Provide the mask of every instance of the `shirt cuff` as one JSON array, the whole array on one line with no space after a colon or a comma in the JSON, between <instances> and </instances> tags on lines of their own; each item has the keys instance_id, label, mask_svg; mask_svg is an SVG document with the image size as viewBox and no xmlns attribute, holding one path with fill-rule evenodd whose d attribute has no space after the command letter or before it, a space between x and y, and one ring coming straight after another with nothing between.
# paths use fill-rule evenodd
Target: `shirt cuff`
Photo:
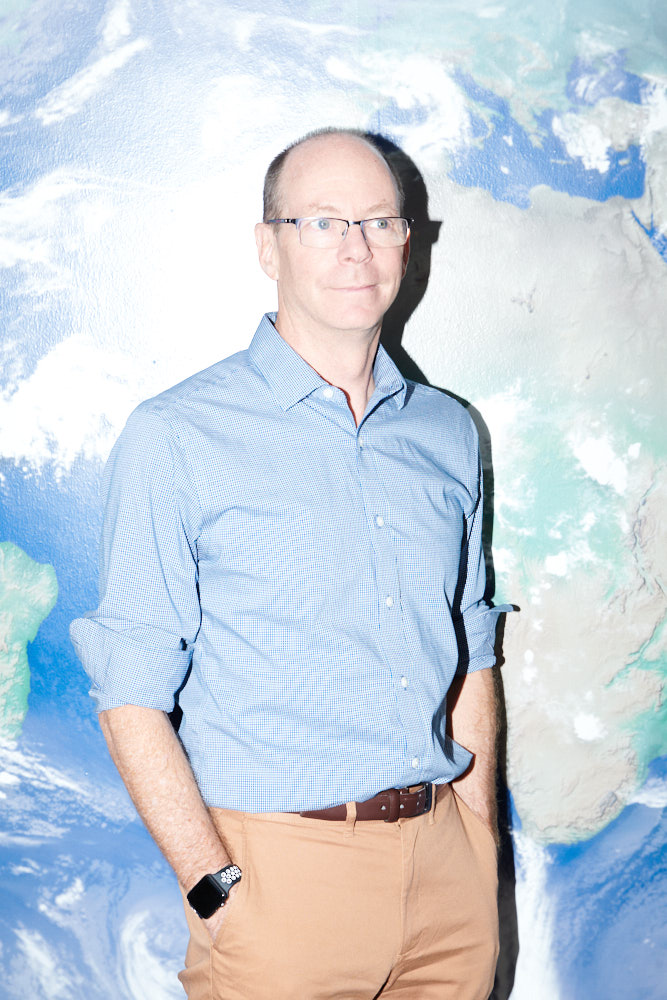
<instances>
[{"instance_id":1,"label":"shirt cuff","mask_svg":"<svg viewBox=\"0 0 667 1000\"><path fill-rule=\"evenodd\" d=\"M510 613L515 610L511 604L503 604L493 607L482 605L474 611L474 617L464 616L465 638L468 646L467 655L457 668L456 675L462 675L493 667L496 661L494 649L498 616L502 613Z\"/></svg>"},{"instance_id":2,"label":"shirt cuff","mask_svg":"<svg viewBox=\"0 0 667 1000\"><path fill-rule=\"evenodd\" d=\"M98 712L128 704L157 709L168 712L174 708L174 695L181 685L191 661L192 648L171 634L152 627L141 628L132 626L123 631L103 625L93 619L83 618L74 621L70 627L70 636L77 654L93 683L90 691Z\"/></svg>"}]
</instances>

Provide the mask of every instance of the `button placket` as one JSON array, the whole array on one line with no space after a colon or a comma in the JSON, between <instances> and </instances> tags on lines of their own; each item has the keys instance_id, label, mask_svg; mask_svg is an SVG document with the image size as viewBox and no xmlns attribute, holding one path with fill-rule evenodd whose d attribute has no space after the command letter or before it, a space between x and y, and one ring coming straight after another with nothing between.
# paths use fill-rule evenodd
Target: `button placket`
<instances>
[{"instance_id":1,"label":"button placket","mask_svg":"<svg viewBox=\"0 0 667 1000\"><path fill-rule=\"evenodd\" d=\"M411 656L405 644L400 582L397 567L397 557L389 510L389 495L378 466L383 449L376 454L374 437L365 426L357 436L357 466L360 489L367 514L370 538L376 561L376 581L379 610L379 640L391 678L392 687L402 693L397 705L398 714L406 736L406 781L410 783L411 773L421 767L426 749L422 732L422 719L415 691L404 672Z\"/></svg>"}]
</instances>

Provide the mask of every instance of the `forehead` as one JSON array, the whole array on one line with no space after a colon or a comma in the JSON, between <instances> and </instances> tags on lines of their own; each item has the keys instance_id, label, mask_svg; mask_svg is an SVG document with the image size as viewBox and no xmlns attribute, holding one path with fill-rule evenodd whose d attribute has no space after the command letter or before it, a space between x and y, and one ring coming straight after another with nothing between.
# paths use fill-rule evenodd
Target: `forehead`
<instances>
[{"instance_id":1,"label":"forehead","mask_svg":"<svg viewBox=\"0 0 667 1000\"><path fill-rule=\"evenodd\" d=\"M286 211L302 214L324 211L362 212L371 207L381 210L398 209L398 195L393 175L380 155L364 141L351 136L322 136L310 140L290 152L284 164L280 187L281 197Z\"/></svg>"}]
</instances>

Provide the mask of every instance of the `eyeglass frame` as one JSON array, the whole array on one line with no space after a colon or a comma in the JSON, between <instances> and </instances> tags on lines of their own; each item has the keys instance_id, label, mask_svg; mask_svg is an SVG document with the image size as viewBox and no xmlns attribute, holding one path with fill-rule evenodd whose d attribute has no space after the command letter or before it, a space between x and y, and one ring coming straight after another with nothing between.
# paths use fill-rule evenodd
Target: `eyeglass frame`
<instances>
[{"instance_id":1,"label":"eyeglass frame","mask_svg":"<svg viewBox=\"0 0 667 1000\"><path fill-rule=\"evenodd\" d=\"M374 246L374 249L393 249L406 245L410 236L411 226L415 220L404 216L382 216L359 220L348 220L336 217L315 216L311 217L285 218L277 218L266 220L266 224L295 224L301 245L309 246L301 242L301 232L298 223L308 221L312 221L325 218L345 223L346 228L339 243L329 247L307 247L311 249L333 249L343 244L348 234L350 226L359 225L364 239L369 247L374 245L368 242L364 228L365 223L385 219L390 220L403 219L407 224L407 231L404 243L384 246Z\"/></svg>"}]
</instances>

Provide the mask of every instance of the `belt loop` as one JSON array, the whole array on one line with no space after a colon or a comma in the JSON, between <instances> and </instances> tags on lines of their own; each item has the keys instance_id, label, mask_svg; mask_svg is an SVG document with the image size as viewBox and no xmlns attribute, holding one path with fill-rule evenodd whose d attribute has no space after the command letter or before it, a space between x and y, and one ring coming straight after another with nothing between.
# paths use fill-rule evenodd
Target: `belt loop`
<instances>
[{"instance_id":1,"label":"belt loop","mask_svg":"<svg viewBox=\"0 0 667 1000\"><path fill-rule=\"evenodd\" d=\"M431 789L431 802L429 812L429 816L428 825L434 825L435 821L435 812L437 793L439 786L432 783L430 787Z\"/></svg>"},{"instance_id":2,"label":"belt loop","mask_svg":"<svg viewBox=\"0 0 667 1000\"><path fill-rule=\"evenodd\" d=\"M345 823L344 839L353 837L355 829L357 814L357 805L355 801L346 803L347 813Z\"/></svg>"},{"instance_id":3,"label":"belt loop","mask_svg":"<svg viewBox=\"0 0 667 1000\"><path fill-rule=\"evenodd\" d=\"M389 822L393 823L397 822L400 816L400 811L401 807L400 800L400 791L395 788L390 788L383 794L387 796L388 804L388 809L387 814L384 818L384 822ZM382 808L384 811L385 807L383 804Z\"/></svg>"}]
</instances>

